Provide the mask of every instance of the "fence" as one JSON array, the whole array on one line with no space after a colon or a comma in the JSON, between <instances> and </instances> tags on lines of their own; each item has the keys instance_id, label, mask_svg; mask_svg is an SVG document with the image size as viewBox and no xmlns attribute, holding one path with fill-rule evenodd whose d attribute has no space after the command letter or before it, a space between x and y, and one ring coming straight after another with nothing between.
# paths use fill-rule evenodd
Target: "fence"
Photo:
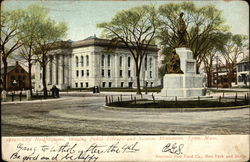
<instances>
[{"instance_id":1,"label":"fence","mask_svg":"<svg viewBox=\"0 0 250 162\"><path fill-rule=\"evenodd\" d=\"M211 100L219 103L226 102L236 102L234 103L240 102L244 102L245 105L250 104L250 93L241 94L240 96L236 91L234 94L230 93L230 95L226 94L226 92L223 92L222 94L213 98L205 98L207 97L198 96L189 100L196 101L197 104L202 106L202 100ZM139 96L137 95L132 95L131 93L131 96L127 96L127 100L122 96L124 95L112 96L105 96L106 105L109 105L113 103L121 103L130 101L131 104L138 104L141 97L142 100L143 98L142 94L139 99ZM170 101L173 101L177 106L180 101L189 101L184 99L173 96L173 100ZM154 95L152 93L152 96L146 101L152 101L147 103L152 103L155 105L157 104L157 100L156 100ZM160 101L159 99L158 101Z\"/></svg>"},{"instance_id":2,"label":"fence","mask_svg":"<svg viewBox=\"0 0 250 162\"><path fill-rule=\"evenodd\" d=\"M2 101L13 101L11 102L18 101L22 101L31 99L31 97L28 97L27 91L7 91L9 92L5 92L4 96L2 91L1 100ZM41 91L37 91L33 92L32 100L33 99L45 98L44 97L44 93ZM52 94L49 90L48 93L47 97L52 97Z\"/></svg>"}]
</instances>

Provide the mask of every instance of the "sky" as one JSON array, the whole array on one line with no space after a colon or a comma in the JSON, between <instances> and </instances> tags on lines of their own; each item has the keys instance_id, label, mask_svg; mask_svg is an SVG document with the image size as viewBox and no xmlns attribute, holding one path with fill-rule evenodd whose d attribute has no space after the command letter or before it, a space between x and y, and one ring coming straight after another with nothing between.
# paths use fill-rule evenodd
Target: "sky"
<instances>
[{"instance_id":1,"label":"sky","mask_svg":"<svg viewBox=\"0 0 250 162\"><path fill-rule=\"evenodd\" d=\"M26 8L32 4L42 4L50 10L49 14L51 18L59 22L65 22L68 26L69 30L65 39L66 40L70 39L74 41L78 40L82 40L86 38L95 34L99 37L102 29L96 28L96 24L103 22L110 21L115 14L119 11L123 9L128 9L132 7L139 6L146 4L152 4L158 6L167 3L179 3L182 1L168 1L164 0L160 1L121 1L117 0L109 1L92 1L70 0L53 1L51 0L5 0L2 4L3 9L12 10L22 8ZM214 0L212 1L192 1L198 6L202 6L210 4L214 4L217 8L223 11L223 16L226 20L227 25L231 26L231 31L235 34L242 34L249 35L249 7L247 3L243 1L233 1L229 0L225 1L218 1Z\"/></svg>"}]
</instances>

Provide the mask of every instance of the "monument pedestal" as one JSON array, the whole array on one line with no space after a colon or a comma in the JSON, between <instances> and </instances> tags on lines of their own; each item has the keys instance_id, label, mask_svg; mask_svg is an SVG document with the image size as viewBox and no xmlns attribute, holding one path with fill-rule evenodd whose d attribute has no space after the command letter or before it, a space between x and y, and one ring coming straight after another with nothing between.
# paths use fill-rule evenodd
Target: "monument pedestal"
<instances>
[{"instance_id":1,"label":"monument pedestal","mask_svg":"<svg viewBox=\"0 0 250 162\"><path fill-rule=\"evenodd\" d=\"M164 85L162 90L161 91L161 96L166 97L172 96L183 97L202 96L203 94L202 80L202 76L197 74L165 74L164 79L163 85Z\"/></svg>"},{"instance_id":2,"label":"monument pedestal","mask_svg":"<svg viewBox=\"0 0 250 162\"><path fill-rule=\"evenodd\" d=\"M181 66L181 70L185 73L183 74L165 74L163 81L163 88L161 91L161 96L164 97L168 97L173 96L182 97L203 96L204 94L204 90L202 83L202 77L200 74L196 74L196 62L193 58L193 55L191 50L184 48L177 48L176 51L180 58Z\"/></svg>"}]
</instances>

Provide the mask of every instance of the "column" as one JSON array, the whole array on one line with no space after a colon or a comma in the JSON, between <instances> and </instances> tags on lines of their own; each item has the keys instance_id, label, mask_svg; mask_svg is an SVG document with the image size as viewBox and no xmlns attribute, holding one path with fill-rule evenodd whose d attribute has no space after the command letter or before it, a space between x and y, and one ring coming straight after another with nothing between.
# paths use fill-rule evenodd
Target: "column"
<instances>
[{"instance_id":1,"label":"column","mask_svg":"<svg viewBox=\"0 0 250 162\"><path fill-rule=\"evenodd\" d=\"M62 83L65 84L65 55L63 55L62 58L62 76L63 80Z\"/></svg>"},{"instance_id":2,"label":"column","mask_svg":"<svg viewBox=\"0 0 250 162\"><path fill-rule=\"evenodd\" d=\"M72 65L73 58L72 54L71 54L67 56L67 72L68 70L67 75L67 81L69 86L72 87L72 86L73 74L72 76L73 72L74 69Z\"/></svg>"},{"instance_id":3,"label":"column","mask_svg":"<svg viewBox=\"0 0 250 162\"><path fill-rule=\"evenodd\" d=\"M153 75L155 82L155 84L157 84L158 78L158 66L157 61L158 63L157 56L157 55L153 57L154 59L154 66L153 67L154 71L154 75Z\"/></svg>"},{"instance_id":4,"label":"column","mask_svg":"<svg viewBox=\"0 0 250 162\"><path fill-rule=\"evenodd\" d=\"M52 79L53 71L52 73L53 66L52 68L53 62L52 58L54 57L50 56L49 67L49 73L48 71L49 75L49 83L52 84L53 82L53 77Z\"/></svg>"},{"instance_id":5,"label":"column","mask_svg":"<svg viewBox=\"0 0 250 162\"><path fill-rule=\"evenodd\" d=\"M50 75L50 65L49 67L50 62L48 59L48 62L46 64L46 83L47 85L50 84L50 79L49 81Z\"/></svg>"},{"instance_id":6,"label":"column","mask_svg":"<svg viewBox=\"0 0 250 162\"><path fill-rule=\"evenodd\" d=\"M59 55L58 60L58 84L61 85L63 84L63 55L61 55L63 54Z\"/></svg>"},{"instance_id":7,"label":"column","mask_svg":"<svg viewBox=\"0 0 250 162\"><path fill-rule=\"evenodd\" d=\"M56 55L54 55L52 61L52 85L56 85Z\"/></svg>"},{"instance_id":8,"label":"column","mask_svg":"<svg viewBox=\"0 0 250 162\"><path fill-rule=\"evenodd\" d=\"M56 64L56 70L55 68L56 72L56 85L60 84L59 83L59 75L58 77L59 73L59 68L58 67L59 63L59 59L57 54L55 58Z\"/></svg>"}]
</instances>

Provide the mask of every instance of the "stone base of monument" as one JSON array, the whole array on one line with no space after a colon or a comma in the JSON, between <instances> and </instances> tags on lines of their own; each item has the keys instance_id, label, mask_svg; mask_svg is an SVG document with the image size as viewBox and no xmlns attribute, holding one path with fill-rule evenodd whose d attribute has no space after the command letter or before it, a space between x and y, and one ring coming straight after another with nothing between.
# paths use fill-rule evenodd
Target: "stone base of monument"
<instances>
[{"instance_id":1,"label":"stone base of monument","mask_svg":"<svg viewBox=\"0 0 250 162\"><path fill-rule=\"evenodd\" d=\"M165 74L163 81L163 88L161 91L161 96L164 97L172 97L170 96L185 97L204 96L205 94L204 95L203 79L201 75L200 74L196 74L196 62L193 58L193 54L191 50L186 48L176 48L176 53L179 55L180 59L180 67L184 74Z\"/></svg>"},{"instance_id":2,"label":"stone base of monument","mask_svg":"<svg viewBox=\"0 0 250 162\"><path fill-rule=\"evenodd\" d=\"M164 97L172 97L170 96L184 97L203 96L204 94L204 89L202 86L202 76L197 74L165 74L164 79L163 85L164 85L162 90L161 91L161 96Z\"/></svg>"}]
</instances>

